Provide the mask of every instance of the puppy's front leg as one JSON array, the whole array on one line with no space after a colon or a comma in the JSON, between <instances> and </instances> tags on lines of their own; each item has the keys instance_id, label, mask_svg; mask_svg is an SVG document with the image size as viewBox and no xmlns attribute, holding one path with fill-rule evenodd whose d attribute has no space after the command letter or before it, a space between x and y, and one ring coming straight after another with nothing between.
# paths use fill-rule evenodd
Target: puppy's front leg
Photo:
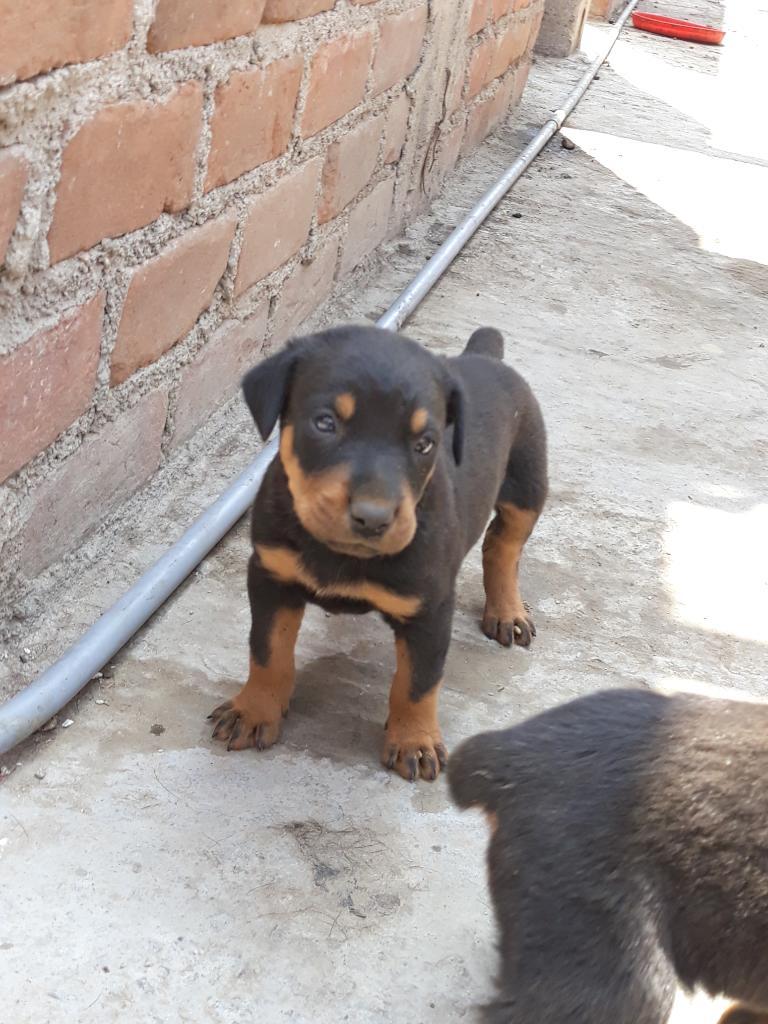
<instances>
[{"instance_id":1,"label":"puppy's front leg","mask_svg":"<svg viewBox=\"0 0 768 1024\"><path fill-rule=\"evenodd\" d=\"M227 742L227 750L238 750L253 747L262 750L272 746L279 737L283 717L287 713L294 686L294 650L305 607L301 592L298 588L277 583L262 567L257 555L253 554L249 562L248 589L252 620L250 639L250 669L247 682L235 698L217 707L208 717L215 722L213 738Z\"/></svg>"},{"instance_id":2,"label":"puppy's front leg","mask_svg":"<svg viewBox=\"0 0 768 1024\"><path fill-rule=\"evenodd\" d=\"M389 697L389 717L386 725L382 761L385 766L396 771L409 782L419 777L432 782L447 762L447 754L437 718L438 695L450 640L453 611L453 598L448 602L413 621L395 625L397 663Z\"/></svg>"}]
</instances>

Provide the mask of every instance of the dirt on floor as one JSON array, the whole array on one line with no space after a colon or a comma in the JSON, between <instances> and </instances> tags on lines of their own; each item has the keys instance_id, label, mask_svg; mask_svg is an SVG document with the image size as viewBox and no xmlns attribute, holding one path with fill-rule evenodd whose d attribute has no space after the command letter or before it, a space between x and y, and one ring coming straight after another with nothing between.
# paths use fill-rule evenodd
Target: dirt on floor
<instances>
[{"instance_id":1,"label":"dirt on floor","mask_svg":"<svg viewBox=\"0 0 768 1024\"><path fill-rule=\"evenodd\" d=\"M553 493L526 553L521 584L540 632L530 651L500 649L479 633L482 587L479 552L472 552L463 570L440 714L449 749L465 737L601 687L717 684L768 697L768 418L768 223L768 144L740 112L746 81L763 81L757 41L766 36L766 14L745 0L716 10L729 35L723 49L695 48L628 29L563 134L576 148L553 141L414 316L406 331L436 351L457 353L476 325L496 324L507 337L507 359L526 376L540 399L549 429ZM14 1023L117 1021L236 1023L250 1018L313 1023L470 1020L493 991L494 935L484 876L485 823L452 808L443 782L409 785L377 764L394 651L388 629L375 618L331 618L314 608L300 636L298 690L280 745L265 753L227 753L210 739L206 714L240 686L247 664L246 523L228 536L144 630L60 717L59 724L0 761L0 862L5 883L0 929L0 1019ZM238 401L222 411L146 492L31 593L0 664L0 684L8 694L35 676L134 579L255 454L257 433ZM376 318L516 154L584 69L584 54L565 61L538 60L522 109L456 175L434 208L314 320L316 324ZM585 52L597 48L606 29L588 27Z\"/></svg>"}]
</instances>

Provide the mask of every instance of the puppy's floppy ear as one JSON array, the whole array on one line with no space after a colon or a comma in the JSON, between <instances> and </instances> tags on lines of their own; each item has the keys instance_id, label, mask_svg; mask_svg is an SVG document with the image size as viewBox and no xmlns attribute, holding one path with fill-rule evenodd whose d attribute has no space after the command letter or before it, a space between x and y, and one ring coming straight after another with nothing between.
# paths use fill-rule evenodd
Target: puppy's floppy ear
<instances>
[{"instance_id":1,"label":"puppy's floppy ear","mask_svg":"<svg viewBox=\"0 0 768 1024\"><path fill-rule=\"evenodd\" d=\"M478 806L492 812L496 810L498 795L503 792L505 780L497 770L499 758L495 748L498 738L496 733L487 733L475 736L462 742L457 751L452 752L448 767L448 788L453 801L461 810Z\"/></svg>"},{"instance_id":2,"label":"puppy's floppy ear","mask_svg":"<svg viewBox=\"0 0 768 1024\"><path fill-rule=\"evenodd\" d=\"M301 356L303 347L299 341L294 341L250 370L242 380L242 388L245 400L254 419L263 440L267 440L285 407L290 390L291 380L296 366Z\"/></svg>"},{"instance_id":3,"label":"puppy's floppy ear","mask_svg":"<svg viewBox=\"0 0 768 1024\"><path fill-rule=\"evenodd\" d=\"M455 464L459 465L462 461L464 438L464 421L465 399L464 393L461 383L446 366L445 375L446 411L446 426L453 426L452 452Z\"/></svg>"}]
</instances>

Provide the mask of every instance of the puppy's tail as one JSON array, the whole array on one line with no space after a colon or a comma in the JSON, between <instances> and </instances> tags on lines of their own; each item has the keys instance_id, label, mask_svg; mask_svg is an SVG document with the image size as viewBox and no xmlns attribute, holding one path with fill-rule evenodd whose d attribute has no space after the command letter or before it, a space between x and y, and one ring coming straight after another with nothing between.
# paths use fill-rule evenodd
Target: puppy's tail
<instances>
[{"instance_id":1,"label":"puppy's tail","mask_svg":"<svg viewBox=\"0 0 768 1024\"><path fill-rule=\"evenodd\" d=\"M489 327L482 327L473 332L465 348L465 354L478 354L501 360L504 356L504 340L502 335L497 329Z\"/></svg>"}]
</instances>

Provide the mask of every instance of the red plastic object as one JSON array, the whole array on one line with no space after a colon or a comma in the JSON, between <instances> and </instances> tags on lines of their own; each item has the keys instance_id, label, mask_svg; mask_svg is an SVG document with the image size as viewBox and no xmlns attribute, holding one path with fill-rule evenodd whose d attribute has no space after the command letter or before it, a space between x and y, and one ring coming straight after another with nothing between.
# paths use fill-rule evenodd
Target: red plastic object
<instances>
[{"instance_id":1,"label":"red plastic object","mask_svg":"<svg viewBox=\"0 0 768 1024\"><path fill-rule=\"evenodd\" d=\"M656 34L678 39L712 45L720 45L725 35L724 31L707 26L654 14L634 11L632 15L633 27Z\"/></svg>"}]
</instances>

